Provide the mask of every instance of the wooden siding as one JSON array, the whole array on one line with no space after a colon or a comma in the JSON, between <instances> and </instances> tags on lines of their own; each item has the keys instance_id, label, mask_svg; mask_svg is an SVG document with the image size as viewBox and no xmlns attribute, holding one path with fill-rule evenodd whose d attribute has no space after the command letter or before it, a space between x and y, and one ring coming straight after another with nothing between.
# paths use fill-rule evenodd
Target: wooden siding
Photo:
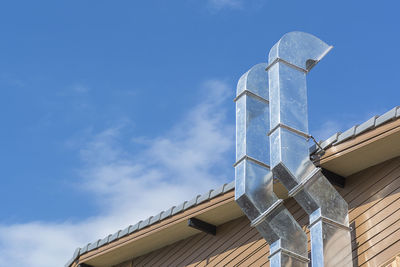
<instances>
[{"instance_id":1,"label":"wooden siding","mask_svg":"<svg viewBox=\"0 0 400 267\"><path fill-rule=\"evenodd\" d=\"M378 266L388 261L400 252L400 157L385 162L348 177L346 181L346 187L338 190L349 204L349 216L352 229L352 241L354 266ZM248 218L243 217L218 226L216 237L201 233L173 244L115 266L116 267L151 266L269 266L269 247L255 229L250 227ZM307 226L309 218L293 199L288 199L285 204L296 219L303 227L309 236Z\"/></svg>"}]
</instances>

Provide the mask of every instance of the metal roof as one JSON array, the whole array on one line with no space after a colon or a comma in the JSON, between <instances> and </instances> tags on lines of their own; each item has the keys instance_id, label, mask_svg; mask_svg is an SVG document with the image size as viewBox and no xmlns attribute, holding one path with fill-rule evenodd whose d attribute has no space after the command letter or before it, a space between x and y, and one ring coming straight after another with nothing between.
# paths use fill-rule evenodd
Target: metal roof
<instances>
[{"instance_id":1,"label":"metal roof","mask_svg":"<svg viewBox=\"0 0 400 267\"><path fill-rule=\"evenodd\" d=\"M176 214L181 212L233 190L235 181L231 181L233 182L227 183L216 189L212 189L201 195L198 195L194 198L188 201L185 201L177 206L173 206L168 209L146 219L140 221L133 225L130 225L124 229L118 231L103 238L87 244L81 248L76 249L72 257L65 265L65 267L69 267L79 256L119 239L144 228L159 222ZM355 137L367 131L374 129L387 122L400 118L400 106L397 106L380 116L374 116L363 123L359 125L356 125L347 130L342 133L340 132L336 133L324 141L319 142L319 148L315 143L310 149L310 154L318 153L321 152L321 148L324 150L332 146L337 145Z\"/></svg>"}]
</instances>

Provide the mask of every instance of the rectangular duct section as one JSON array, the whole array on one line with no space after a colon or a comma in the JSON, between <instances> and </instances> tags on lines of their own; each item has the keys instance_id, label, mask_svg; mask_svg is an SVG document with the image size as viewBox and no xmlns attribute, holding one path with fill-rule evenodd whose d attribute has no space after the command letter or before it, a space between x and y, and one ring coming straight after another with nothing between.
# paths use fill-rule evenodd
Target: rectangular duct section
<instances>
[{"instance_id":1,"label":"rectangular duct section","mask_svg":"<svg viewBox=\"0 0 400 267\"><path fill-rule=\"evenodd\" d=\"M235 174L235 200L254 226L270 245L270 259L272 267L285 266L295 266L304 267L308 265L307 250L307 237L302 229L273 191L273 176L269 164L269 138L267 134L269 130L269 104L268 77L265 69L267 65L262 63L254 66L240 78L237 88L236 107L236 153Z\"/></svg>"},{"instance_id":2,"label":"rectangular duct section","mask_svg":"<svg viewBox=\"0 0 400 267\"><path fill-rule=\"evenodd\" d=\"M313 267L326 266L352 266L351 243L348 215L348 206L346 202L324 176L320 169L316 167L309 159L307 97L306 74L333 48L314 36L303 32L292 32L285 35L274 45L269 54L269 64L267 68L269 77L270 103L270 133L271 167L274 174L283 184L289 192L309 215L310 220L311 244L311 258Z\"/></svg>"}]
</instances>

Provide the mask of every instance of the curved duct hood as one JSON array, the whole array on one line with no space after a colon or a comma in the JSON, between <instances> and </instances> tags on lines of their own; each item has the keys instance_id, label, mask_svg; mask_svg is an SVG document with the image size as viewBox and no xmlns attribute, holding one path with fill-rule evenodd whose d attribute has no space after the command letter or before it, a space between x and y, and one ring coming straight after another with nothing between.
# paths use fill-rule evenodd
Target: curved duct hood
<instances>
[{"instance_id":1,"label":"curved duct hood","mask_svg":"<svg viewBox=\"0 0 400 267\"><path fill-rule=\"evenodd\" d=\"M300 32L291 32L283 36L270 51L268 60L269 64L267 68L269 78L270 108L270 133L271 167L274 174L289 191L289 195L295 198L296 200L309 215L310 220L311 246L311 258L313 267L324 266L352 266L351 242L348 218L348 206L346 202L324 176L319 168L315 167L309 158L307 97L306 74L333 48L311 34Z\"/></svg>"},{"instance_id":2,"label":"curved duct hood","mask_svg":"<svg viewBox=\"0 0 400 267\"><path fill-rule=\"evenodd\" d=\"M235 174L235 200L254 226L270 245L270 259L272 267L285 266L298 266L304 267L308 265L307 250L307 237L302 229L273 191L273 176L269 166L269 138L267 134L269 130L269 102L268 79L266 70L267 64L262 63L254 66L240 78L237 88L236 107L236 153Z\"/></svg>"}]
</instances>

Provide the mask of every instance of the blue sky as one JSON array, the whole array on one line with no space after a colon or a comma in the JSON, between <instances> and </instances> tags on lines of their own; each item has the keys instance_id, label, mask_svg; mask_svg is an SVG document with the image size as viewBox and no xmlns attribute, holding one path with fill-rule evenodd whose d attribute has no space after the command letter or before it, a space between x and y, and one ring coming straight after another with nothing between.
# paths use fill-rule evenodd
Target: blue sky
<instances>
[{"instance_id":1,"label":"blue sky","mask_svg":"<svg viewBox=\"0 0 400 267\"><path fill-rule=\"evenodd\" d=\"M308 76L310 132L320 140L364 121L376 114L381 114L400 104L399 44L400 32L399 4L395 2L361 1L270 1L254 0L102 1L71 1L9 1L0 7L0 93L0 119L2 126L0 133L0 157L2 173L0 191L0 266L61 266L68 260L76 247L106 235L175 204L233 179L235 107L233 101L237 79L253 65L265 61L269 50L284 33L296 30L310 32L335 47Z\"/></svg>"}]
</instances>

